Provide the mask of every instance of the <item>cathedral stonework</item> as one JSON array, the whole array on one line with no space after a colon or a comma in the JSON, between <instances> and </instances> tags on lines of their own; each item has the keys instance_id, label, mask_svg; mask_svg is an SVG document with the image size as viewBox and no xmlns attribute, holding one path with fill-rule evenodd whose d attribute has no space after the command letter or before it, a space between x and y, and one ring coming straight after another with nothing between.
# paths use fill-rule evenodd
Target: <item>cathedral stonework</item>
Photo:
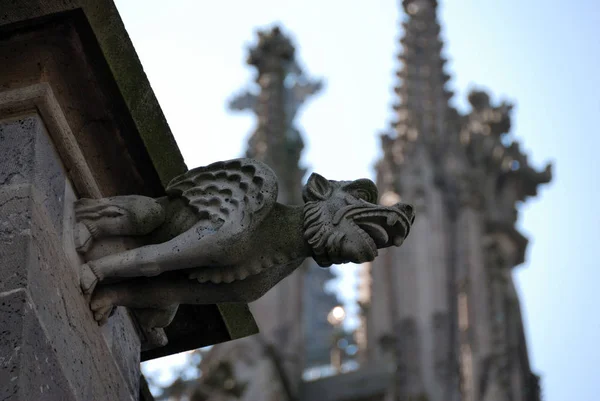
<instances>
[{"instance_id":1,"label":"cathedral stonework","mask_svg":"<svg viewBox=\"0 0 600 401\"><path fill-rule=\"evenodd\" d=\"M372 296L366 317L368 353L372 361L380 360L383 354L376 346L377 339L388 334L388 325L381 324L383 314L396 325L409 321L414 322L414 335L420 340L410 354L400 352L396 355L398 367L410 367L414 358L421 362L416 374L407 376L408 368L400 369L394 399L405 399L421 392L430 401L496 401L505 400L538 401L539 392L537 376L530 369L523 332L519 303L512 277L512 268L524 262L527 240L516 228L518 204L537 194L540 185L550 182L552 175L551 164L540 172L530 165L518 142L510 136L512 105L507 103L493 104L488 93L474 89L468 96L472 111L462 115L448 103L453 94L445 87L450 76L445 72L437 13L438 2L434 0L404 0L402 4L407 15L403 25L402 52L399 57L402 66L398 73L401 82L395 89L400 101L394 106L397 118L392 125L393 132L382 136L383 157L377 165L378 182L383 194L396 194L403 200L414 204L419 215L405 249L387 251L388 256L375 261L371 270ZM402 344L410 339L398 340Z\"/></svg>"}]
</instances>

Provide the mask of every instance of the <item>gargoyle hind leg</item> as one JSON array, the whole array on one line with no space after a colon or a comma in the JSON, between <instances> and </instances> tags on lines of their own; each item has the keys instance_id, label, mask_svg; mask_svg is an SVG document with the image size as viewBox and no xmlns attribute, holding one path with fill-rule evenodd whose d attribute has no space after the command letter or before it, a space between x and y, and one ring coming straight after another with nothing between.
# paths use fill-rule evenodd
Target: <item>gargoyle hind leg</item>
<instances>
[{"instance_id":1,"label":"gargoyle hind leg","mask_svg":"<svg viewBox=\"0 0 600 401\"><path fill-rule=\"evenodd\" d=\"M252 279L227 284L201 283L195 280L191 280L183 276L164 278L160 277L140 278L99 286L93 294L90 303L90 307L94 313L96 320L101 321L106 318L114 306L124 306L134 309L145 309L166 310L177 304L211 304L228 302L236 302L247 303L255 300L265 292L260 289L266 287Z\"/></svg>"},{"instance_id":2,"label":"gargoyle hind leg","mask_svg":"<svg viewBox=\"0 0 600 401\"><path fill-rule=\"evenodd\" d=\"M210 240L215 237L215 232L207 229L198 224L180 235L164 243L149 245L107 256L95 260L89 261L81 267L81 286L85 294L92 293L97 283L107 278L115 278L152 277L167 271L185 269L199 266L210 261L215 249L215 241Z\"/></svg>"},{"instance_id":3,"label":"gargoyle hind leg","mask_svg":"<svg viewBox=\"0 0 600 401\"><path fill-rule=\"evenodd\" d=\"M102 286L98 287L92 296L90 306L97 321L102 321L108 317L108 314L114 306L125 306L129 308L147 310L152 309L163 310L168 308L173 305L177 305L183 301L182 296L182 289L185 293L185 287L189 285L190 280L185 279L177 282L157 280L157 278L148 278L144 279L136 279Z\"/></svg>"},{"instance_id":4,"label":"gargoyle hind leg","mask_svg":"<svg viewBox=\"0 0 600 401\"><path fill-rule=\"evenodd\" d=\"M168 326L174 318L178 310L179 304L175 304L160 308L135 308L133 309L139 323L144 327L149 329L156 328L162 328ZM91 308L95 319L99 325L104 325L112 314L114 310L115 306L108 297L96 297L92 308Z\"/></svg>"}]
</instances>

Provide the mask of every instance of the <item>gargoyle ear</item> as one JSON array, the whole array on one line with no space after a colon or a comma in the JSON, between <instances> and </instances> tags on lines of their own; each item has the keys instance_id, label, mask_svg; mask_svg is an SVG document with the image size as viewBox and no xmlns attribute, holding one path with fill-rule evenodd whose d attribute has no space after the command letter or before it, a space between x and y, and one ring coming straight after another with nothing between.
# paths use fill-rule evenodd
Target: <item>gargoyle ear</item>
<instances>
[{"instance_id":1,"label":"gargoyle ear","mask_svg":"<svg viewBox=\"0 0 600 401\"><path fill-rule=\"evenodd\" d=\"M307 183L303 189L303 198L304 202L315 201L322 201L328 199L332 192L332 187L328 180L319 174L313 173L309 178Z\"/></svg>"}]
</instances>

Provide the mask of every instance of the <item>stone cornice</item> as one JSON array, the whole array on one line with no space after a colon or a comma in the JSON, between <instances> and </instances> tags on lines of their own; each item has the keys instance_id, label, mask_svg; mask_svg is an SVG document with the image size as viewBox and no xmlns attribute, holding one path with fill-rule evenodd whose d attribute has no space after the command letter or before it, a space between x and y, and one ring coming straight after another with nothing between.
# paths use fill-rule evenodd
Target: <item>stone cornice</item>
<instances>
[{"instance_id":1,"label":"stone cornice","mask_svg":"<svg viewBox=\"0 0 600 401\"><path fill-rule=\"evenodd\" d=\"M102 197L102 193L94 177L76 140L49 84L45 82L17 89L0 92L0 115L4 118L11 115L32 112L36 112L41 116L63 162L78 193L82 196L98 198Z\"/></svg>"},{"instance_id":2,"label":"stone cornice","mask_svg":"<svg viewBox=\"0 0 600 401\"><path fill-rule=\"evenodd\" d=\"M49 0L45 1L21 0L17 2L9 0L0 0L0 9L4 11L0 17L0 31L5 32L21 26L29 26L55 17L60 14L69 13L83 15L80 27L83 35L87 35L100 47L102 62L107 64L124 102L127 107L158 173L164 186L173 177L184 172L187 168L156 98L118 12L112 0Z\"/></svg>"}]
</instances>

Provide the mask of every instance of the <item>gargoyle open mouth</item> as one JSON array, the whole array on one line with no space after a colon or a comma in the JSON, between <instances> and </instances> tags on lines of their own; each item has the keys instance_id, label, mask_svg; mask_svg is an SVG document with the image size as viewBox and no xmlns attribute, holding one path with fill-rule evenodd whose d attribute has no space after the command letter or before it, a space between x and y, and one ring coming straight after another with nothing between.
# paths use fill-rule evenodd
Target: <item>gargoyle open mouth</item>
<instances>
[{"instance_id":1,"label":"gargoyle open mouth","mask_svg":"<svg viewBox=\"0 0 600 401\"><path fill-rule=\"evenodd\" d=\"M398 212L390 210L383 212L379 211L373 212L366 212L353 216L354 223L371 237L377 248L385 248L393 245L400 246L406 237L410 229L410 224L407 217Z\"/></svg>"},{"instance_id":2,"label":"gargoyle open mouth","mask_svg":"<svg viewBox=\"0 0 600 401\"><path fill-rule=\"evenodd\" d=\"M400 246L408 235L415 216L412 207L406 204L399 203L390 207L376 207L370 206L364 207L350 206L339 211L334 218L334 223L338 222L343 218L347 219L356 228L371 247L376 255L377 249L389 247L393 245Z\"/></svg>"}]
</instances>

